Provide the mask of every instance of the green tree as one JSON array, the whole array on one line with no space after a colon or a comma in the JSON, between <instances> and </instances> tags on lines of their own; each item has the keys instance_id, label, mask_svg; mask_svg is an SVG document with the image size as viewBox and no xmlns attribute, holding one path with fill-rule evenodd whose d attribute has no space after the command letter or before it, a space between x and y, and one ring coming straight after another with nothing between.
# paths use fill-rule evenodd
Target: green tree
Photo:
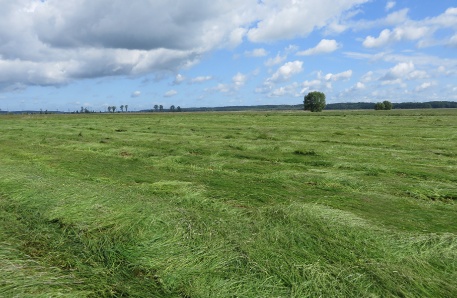
<instances>
[{"instance_id":1,"label":"green tree","mask_svg":"<svg viewBox=\"0 0 457 298\"><path fill-rule=\"evenodd\" d=\"M308 110L312 112L321 112L325 107L326 103L325 98L325 94L321 92L315 91L308 93L304 98L304 110Z\"/></svg>"},{"instance_id":2,"label":"green tree","mask_svg":"<svg viewBox=\"0 0 457 298\"><path fill-rule=\"evenodd\" d=\"M177 106L177 112L181 112L181 107L179 106Z\"/></svg>"},{"instance_id":3,"label":"green tree","mask_svg":"<svg viewBox=\"0 0 457 298\"><path fill-rule=\"evenodd\" d=\"M116 108L116 106L112 106L111 108L113 113L115 112Z\"/></svg>"},{"instance_id":4,"label":"green tree","mask_svg":"<svg viewBox=\"0 0 457 298\"><path fill-rule=\"evenodd\" d=\"M385 110L385 106L383 102L379 102L375 104L375 110Z\"/></svg>"},{"instance_id":5,"label":"green tree","mask_svg":"<svg viewBox=\"0 0 457 298\"><path fill-rule=\"evenodd\" d=\"M170 106L170 111L173 112L175 111L175 106L173 105Z\"/></svg>"},{"instance_id":6,"label":"green tree","mask_svg":"<svg viewBox=\"0 0 457 298\"><path fill-rule=\"evenodd\" d=\"M122 113L124 109L124 105L121 105L120 108L120 109Z\"/></svg>"},{"instance_id":7,"label":"green tree","mask_svg":"<svg viewBox=\"0 0 457 298\"><path fill-rule=\"evenodd\" d=\"M124 105L125 110L127 113L128 109L128 105Z\"/></svg>"},{"instance_id":8,"label":"green tree","mask_svg":"<svg viewBox=\"0 0 457 298\"><path fill-rule=\"evenodd\" d=\"M154 110L157 112L159 108L159 107L156 103L154 106Z\"/></svg>"},{"instance_id":9,"label":"green tree","mask_svg":"<svg viewBox=\"0 0 457 298\"><path fill-rule=\"evenodd\" d=\"M387 101L383 101L385 111L386 110L390 110L394 107L393 106L391 102L386 100Z\"/></svg>"},{"instance_id":10,"label":"green tree","mask_svg":"<svg viewBox=\"0 0 457 298\"><path fill-rule=\"evenodd\" d=\"M163 110L163 105L159 105L159 111L162 112Z\"/></svg>"}]
</instances>

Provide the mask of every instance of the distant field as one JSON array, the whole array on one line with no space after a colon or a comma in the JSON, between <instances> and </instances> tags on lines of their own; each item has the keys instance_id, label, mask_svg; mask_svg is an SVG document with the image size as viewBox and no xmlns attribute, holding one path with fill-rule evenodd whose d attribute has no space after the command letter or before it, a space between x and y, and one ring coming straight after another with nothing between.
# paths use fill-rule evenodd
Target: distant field
<instances>
[{"instance_id":1,"label":"distant field","mask_svg":"<svg viewBox=\"0 0 457 298\"><path fill-rule=\"evenodd\" d=\"M0 297L381 297L457 297L457 109L435 110L354 111L327 111L315 114L304 112L238 112L0 116Z\"/></svg>"}]
</instances>

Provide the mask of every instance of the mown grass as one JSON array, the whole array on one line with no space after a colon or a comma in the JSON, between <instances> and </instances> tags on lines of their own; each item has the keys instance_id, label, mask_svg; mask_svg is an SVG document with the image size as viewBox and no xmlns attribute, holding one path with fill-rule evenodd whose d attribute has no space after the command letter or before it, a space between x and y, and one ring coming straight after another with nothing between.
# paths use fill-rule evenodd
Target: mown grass
<instances>
[{"instance_id":1,"label":"mown grass","mask_svg":"<svg viewBox=\"0 0 457 298\"><path fill-rule=\"evenodd\" d=\"M423 110L419 111L363 111L310 113L298 112L185 113L1 116L0 124L0 297L319 297L457 297L457 148L457 110Z\"/></svg>"}]
</instances>

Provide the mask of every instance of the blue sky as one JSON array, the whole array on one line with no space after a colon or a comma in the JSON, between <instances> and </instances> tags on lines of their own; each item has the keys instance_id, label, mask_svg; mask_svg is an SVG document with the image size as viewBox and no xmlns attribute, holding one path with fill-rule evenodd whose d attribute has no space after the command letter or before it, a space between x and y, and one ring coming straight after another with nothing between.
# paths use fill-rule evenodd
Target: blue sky
<instances>
[{"instance_id":1,"label":"blue sky","mask_svg":"<svg viewBox=\"0 0 457 298\"><path fill-rule=\"evenodd\" d=\"M394 102L446 100L457 101L457 2L448 0L433 1L305 0L138 0L134 1L112 0L0 0L0 110L49 110L74 111L84 107L97 111L106 111L108 106L128 105L130 110L151 109L154 105L190 107L208 107L233 105L300 104L308 92L317 90L326 93L328 103L343 102L376 102L386 100Z\"/></svg>"}]
</instances>

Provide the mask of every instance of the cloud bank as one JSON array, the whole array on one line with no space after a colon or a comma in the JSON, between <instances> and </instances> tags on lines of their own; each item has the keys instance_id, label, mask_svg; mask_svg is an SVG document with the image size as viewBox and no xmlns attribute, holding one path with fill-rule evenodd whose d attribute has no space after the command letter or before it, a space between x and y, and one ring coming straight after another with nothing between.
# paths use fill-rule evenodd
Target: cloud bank
<instances>
[{"instance_id":1,"label":"cloud bank","mask_svg":"<svg viewBox=\"0 0 457 298\"><path fill-rule=\"evenodd\" d=\"M150 73L176 73L199 62L204 54L215 49L236 47L245 40L253 42L277 41L299 36L304 37L316 28L321 28L347 10L369 0L347 0L335 2L331 0L273 0L269 1L239 0L228 1L222 0L175 0L172 6L168 0L139 0L127 2L119 0L46 0L0 0L1 7L0 20L0 88L20 88L32 85L44 86L65 84L80 79L113 76L138 76ZM248 54L258 57L267 55L265 51L259 48ZM181 83L178 77L176 83Z\"/></svg>"}]
</instances>

